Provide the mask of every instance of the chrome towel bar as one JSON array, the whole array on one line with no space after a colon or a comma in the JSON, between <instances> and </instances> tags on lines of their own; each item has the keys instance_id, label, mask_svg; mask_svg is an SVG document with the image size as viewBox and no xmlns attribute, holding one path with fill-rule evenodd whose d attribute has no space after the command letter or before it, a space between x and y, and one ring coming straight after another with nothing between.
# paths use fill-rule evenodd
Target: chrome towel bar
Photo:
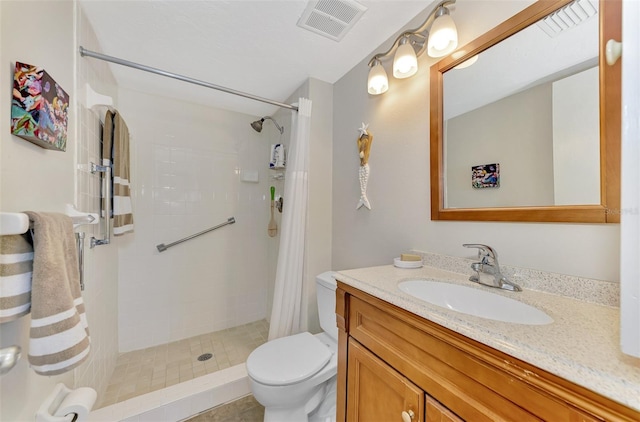
<instances>
[{"instance_id":1,"label":"chrome towel bar","mask_svg":"<svg viewBox=\"0 0 640 422\"><path fill-rule=\"evenodd\" d=\"M103 239L99 239L92 237L90 241L90 247L92 250L95 246L106 245L110 244L111 228L111 189L112 185L111 176L111 165L100 166L92 162L90 165L90 170L92 174L97 172L104 173L104 177L102 177L102 182L104 187L103 205L102 217L104 220L104 227L103 225L104 234Z\"/></svg>"},{"instance_id":2,"label":"chrome towel bar","mask_svg":"<svg viewBox=\"0 0 640 422\"><path fill-rule=\"evenodd\" d=\"M156 246L159 252L162 252L173 246L212 231L227 225L235 223L235 217L229 217L226 222L192 235L171 243L166 245L163 243Z\"/></svg>"},{"instance_id":3,"label":"chrome towel bar","mask_svg":"<svg viewBox=\"0 0 640 422\"><path fill-rule=\"evenodd\" d=\"M79 276L80 290L83 291L85 287L84 282L84 248L85 232L77 232L75 233L78 255Z\"/></svg>"}]
</instances>

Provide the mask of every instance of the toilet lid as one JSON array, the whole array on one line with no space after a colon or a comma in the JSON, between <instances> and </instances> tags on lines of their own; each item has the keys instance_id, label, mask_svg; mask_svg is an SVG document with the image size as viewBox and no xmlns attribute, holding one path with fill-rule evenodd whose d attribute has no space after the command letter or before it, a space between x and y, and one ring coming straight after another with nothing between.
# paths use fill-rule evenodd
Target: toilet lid
<instances>
[{"instance_id":1,"label":"toilet lid","mask_svg":"<svg viewBox=\"0 0 640 422\"><path fill-rule=\"evenodd\" d=\"M332 354L328 347L308 332L294 335L273 340L260 346L251 353L246 362L248 375L255 380L263 384L272 385L286 385L299 382L312 376L322 369L330 359Z\"/></svg>"}]
</instances>

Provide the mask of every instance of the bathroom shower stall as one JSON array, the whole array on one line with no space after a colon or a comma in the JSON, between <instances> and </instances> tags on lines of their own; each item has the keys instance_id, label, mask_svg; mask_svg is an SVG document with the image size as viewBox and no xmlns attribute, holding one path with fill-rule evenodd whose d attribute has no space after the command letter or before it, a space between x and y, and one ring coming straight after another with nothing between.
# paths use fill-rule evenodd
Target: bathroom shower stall
<instances>
[{"instance_id":1,"label":"bathroom shower stall","mask_svg":"<svg viewBox=\"0 0 640 422\"><path fill-rule=\"evenodd\" d=\"M133 145L133 174L138 184L131 187L137 219L136 234L119 248L119 306L118 319L120 351L136 350L232 327L265 318L267 310L268 244L263 232L266 214L259 211L265 205L268 179L283 180L267 174L270 143L255 137L248 127L261 134L264 120L272 121L279 135L278 144L283 145L284 128L269 115L247 125L250 116L150 94L119 90L120 116L128 115L130 127L136 128ZM93 58L278 106L296 112L297 107L86 49L81 45L78 50L81 57ZM236 223L236 214L242 223L240 227L222 228ZM156 242L156 250L146 250L150 241ZM272 215L268 228L272 233L275 223ZM272 197L276 189L273 185L270 189ZM278 170L284 171L284 160ZM159 254L177 246L166 254ZM127 106L133 106L127 115Z\"/></svg>"},{"instance_id":2,"label":"bathroom shower stall","mask_svg":"<svg viewBox=\"0 0 640 422\"><path fill-rule=\"evenodd\" d=\"M325 223L310 231L306 223L310 218L327 223L330 191L326 189L330 166L317 171L318 179L308 179L309 158L312 154L315 134L311 134L311 100L304 98L316 95L323 106L316 142L328 140L331 94L331 85L309 79L289 97L297 99L300 107L246 94L238 95L279 106L272 116L258 117L239 112L219 109L184 100L116 87L117 99L113 105L125 119L130 133L132 196L135 232L112 240L117 249L117 308L118 356L98 402L98 417L127 421L139 415L175 421L250 393L244 362L252 351L269 339L301 331L318 332L314 276L329 269L327 252L308 260L306 236L316 237L315 246L329 246ZM79 54L135 68L145 66L80 48ZM270 220L271 190L286 200L282 215L276 212L275 222ZM318 144L318 163L330 162L331 148ZM293 152L285 170L282 149L289 150L292 144ZM274 145L279 145L279 165L272 165ZM306 192L314 183L322 187L315 196ZM87 124L101 114L91 107L92 116L86 116ZM278 225L277 236L271 237L274 223ZM280 252L280 239L288 246ZM89 72L90 80L99 75Z\"/></svg>"},{"instance_id":3,"label":"bathroom shower stall","mask_svg":"<svg viewBox=\"0 0 640 422\"><path fill-rule=\"evenodd\" d=\"M273 280L275 271L278 237L267 236L270 205L269 187L274 185L280 194L284 182L273 178L274 172L269 169L270 144L284 141L284 135L272 125L266 125L261 134L249 126L256 116L211 108L138 92L118 89L118 109L125 118L131 132L132 190L135 224L135 233L114 239L118 249L118 321L120 358L101 404L108 405L238 364L243 364L251 350L266 341ZM161 251L155 245L171 243L225 222L234 217L235 222Z\"/></svg>"},{"instance_id":4,"label":"bathroom shower stall","mask_svg":"<svg viewBox=\"0 0 640 422\"><path fill-rule=\"evenodd\" d=\"M120 108L134 134L134 202L137 232L130 238L123 237L119 249L119 343L122 352L140 349L261 320L267 318L268 282L271 271L269 257L270 239L267 234L270 176L268 168L270 135L280 137L278 132L269 128L259 135L249 125L254 116L221 110L216 110L140 93L121 90L119 96ZM173 242L221 223L234 216L236 222L173 247L160 253L154 245Z\"/></svg>"},{"instance_id":5,"label":"bathroom shower stall","mask_svg":"<svg viewBox=\"0 0 640 422\"><path fill-rule=\"evenodd\" d=\"M219 109L192 102L187 92L202 81L185 84L185 98L167 98L158 93L145 93L101 82L110 76L106 61L135 68L139 65L79 47L81 83L96 85L96 90L114 96L113 106L123 115L130 132L132 196L135 232L115 238L105 249L116 250L117 294L117 324L106 326L99 333L118 333L117 354L111 353L113 343L104 342L108 384L99 388L98 417L123 421L139 415L175 421L250 393L244 364L250 352L267 340L272 307L281 308L282 303L274 304L280 255L279 244L287 214L287 200L310 205L303 218L320 222L314 229L302 229L317 252L314 259L298 256L292 260L304 270L280 279L300 281L299 326L317 333L318 326L315 296L315 275L329 269L330 236L326 236L330 213L330 147L331 85L310 79L293 92L288 100L317 97L322 113L314 113L317 129L309 135L311 100L304 100L306 125L301 125L297 106L259 98L253 98L279 107L269 117ZM285 168L270 168L272 145L281 144L288 150L301 127L306 128L307 155L323 165L308 182L313 195L285 195L284 214L276 212L277 236L269 237L272 186L277 197L285 194ZM93 159L100 111L88 106L80 126L84 132L88 158ZM90 188L86 204L94 203L100 185L95 178L87 181ZM95 51L97 43L90 32L81 38ZM79 158L79 164L85 161L84 152ZM288 317L280 312L277 321ZM306 169L308 158L302 160Z\"/></svg>"}]
</instances>

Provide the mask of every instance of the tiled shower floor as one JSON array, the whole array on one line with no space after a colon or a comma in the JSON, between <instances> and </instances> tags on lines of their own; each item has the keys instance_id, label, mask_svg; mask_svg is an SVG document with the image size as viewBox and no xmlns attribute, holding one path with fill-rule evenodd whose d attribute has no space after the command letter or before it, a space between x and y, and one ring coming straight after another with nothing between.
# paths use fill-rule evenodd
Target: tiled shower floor
<instances>
[{"instance_id":1,"label":"tiled shower floor","mask_svg":"<svg viewBox=\"0 0 640 422\"><path fill-rule=\"evenodd\" d=\"M266 342L268 334L268 324L266 319L252 323L157 346L121 354L118 358L116 367L108 385L106 392L98 407L107 406L144 394L245 362L249 354L257 347ZM213 355L209 360L199 361L198 357L208 352Z\"/></svg>"}]
</instances>

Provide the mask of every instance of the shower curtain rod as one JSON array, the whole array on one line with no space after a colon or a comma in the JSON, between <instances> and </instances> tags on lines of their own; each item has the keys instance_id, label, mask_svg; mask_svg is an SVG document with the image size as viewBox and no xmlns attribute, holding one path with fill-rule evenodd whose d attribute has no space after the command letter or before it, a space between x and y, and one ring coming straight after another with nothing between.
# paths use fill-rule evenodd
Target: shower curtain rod
<instances>
[{"instance_id":1,"label":"shower curtain rod","mask_svg":"<svg viewBox=\"0 0 640 422\"><path fill-rule=\"evenodd\" d=\"M213 89L235 95L270 104L283 108L298 111L298 107L288 104L253 95L203 81L148 66L107 55L88 50L80 46L78 51L82 57L86 56L106 61L144 71L175 79Z\"/></svg>"}]
</instances>

